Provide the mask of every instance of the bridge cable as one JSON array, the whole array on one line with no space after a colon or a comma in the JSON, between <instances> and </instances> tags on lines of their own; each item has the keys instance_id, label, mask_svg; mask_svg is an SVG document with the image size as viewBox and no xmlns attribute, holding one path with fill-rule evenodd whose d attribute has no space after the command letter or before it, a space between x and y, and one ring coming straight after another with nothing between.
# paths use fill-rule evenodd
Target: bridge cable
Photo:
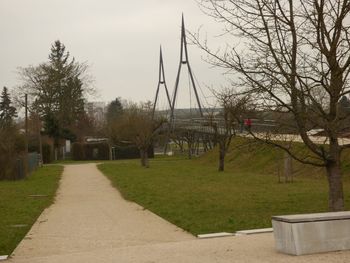
<instances>
[{"instance_id":1,"label":"bridge cable","mask_svg":"<svg viewBox=\"0 0 350 263\"><path fill-rule=\"evenodd\" d=\"M192 97L191 86L191 82L189 74L188 75L188 86L189 90L190 104L190 116L192 119Z\"/></svg>"},{"instance_id":2,"label":"bridge cable","mask_svg":"<svg viewBox=\"0 0 350 263\"><path fill-rule=\"evenodd\" d=\"M208 106L209 108L210 104L207 99L208 98L213 96L205 96L205 95L201 86L201 85L198 80L195 74L193 73L195 81L197 82L197 86L198 86L203 97L205 101L206 105L207 108Z\"/></svg>"}]
</instances>

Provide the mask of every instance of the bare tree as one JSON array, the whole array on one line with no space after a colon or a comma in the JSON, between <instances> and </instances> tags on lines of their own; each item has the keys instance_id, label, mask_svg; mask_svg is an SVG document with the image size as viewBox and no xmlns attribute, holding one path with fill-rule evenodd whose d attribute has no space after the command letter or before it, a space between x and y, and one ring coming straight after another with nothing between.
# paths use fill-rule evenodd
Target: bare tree
<instances>
[{"instance_id":1,"label":"bare tree","mask_svg":"<svg viewBox=\"0 0 350 263\"><path fill-rule=\"evenodd\" d=\"M183 130L177 133L180 135L181 141L182 139L185 143L186 141L187 147L188 159L192 159L193 155L195 152L195 146L197 138L197 134L195 131L187 130Z\"/></svg>"},{"instance_id":2,"label":"bare tree","mask_svg":"<svg viewBox=\"0 0 350 263\"><path fill-rule=\"evenodd\" d=\"M171 131L169 138L170 136L171 141L179 148L179 151L181 154L184 153L184 141L183 139L178 132L174 131L172 133Z\"/></svg>"},{"instance_id":3,"label":"bare tree","mask_svg":"<svg viewBox=\"0 0 350 263\"><path fill-rule=\"evenodd\" d=\"M233 138L240 129L244 117L248 111L249 107L249 97L235 94L233 90L227 88L220 91L213 91L218 103L222 109L221 115L216 118L213 114L209 114L208 119L209 125L213 128L214 136L214 140L219 146L219 162L218 171L224 171L225 159L226 154L229 149L231 142Z\"/></svg>"},{"instance_id":4,"label":"bare tree","mask_svg":"<svg viewBox=\"0 0 350 263\"><path fill-rule=\"evenodd\" d=\"M339 110L338 103L342 96L347 95L350 91L349 83L350 63L350 38L349 23L350 1L346 0L339 1L329 0L298 0L200 0L201 7L208 14L225 25L225 33L234 37L234 46L228 45L226 49L213 51L208 46L206 42L201 40L199 34L192 35L196 43L210 54L211 61L214 65L225 68L232 72L234 81L240 91L251 94L256 100L262 110L276 111L293 116L293 124L305 145L310 150L310 154L302 155L285 145L273 140L267 134L264 138L256 136L258 140L263 140L287 151L293 158L306 164L325 167L329 185L329 209L333 211L344 210L343 188L341 170L341 155L344 149L350 146L339 142L344 129L349 128L344 125L349 118L349 114L344 114ZM314 128L322 129L325 136L325 142L315 142L307 131Z\"/></svg>"},{"instance_id":5,"label":"bare tree","mask_svg":"<svg viewBox=\"0 0 350 263\"><path fill-rule=\"evenodd\" d=\"M134 103L130 103L125 106L123 112L119 117L115 119L111 125L110 130L111 136L114 141L119 141L128 140L134 143L138 148L140 152L141 160L141 165L147 168L149 167L148 152L149 149L152 145L153 141L158 133L159 129L165 121L163 119L159 119L159 120L152 118L152 104L148 103L144 103L140 105Z\"/></svg>"}]
</instances>

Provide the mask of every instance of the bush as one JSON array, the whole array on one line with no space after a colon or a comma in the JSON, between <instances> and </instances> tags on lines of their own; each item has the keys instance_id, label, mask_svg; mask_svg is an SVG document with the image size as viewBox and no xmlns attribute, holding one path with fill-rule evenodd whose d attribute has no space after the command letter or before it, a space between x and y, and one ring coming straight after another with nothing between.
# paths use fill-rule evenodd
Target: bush
<instances>
[{"instance_id":1,"label":"bush","mask_svg":"<svg viewBox=\"0 0 350 263\"><path fill-rule=\"evenodd\" d=\"M73 143L72 146L72 156L73 160L109 160L109 147L108 143L92 143L88 144L78 143Z\"/></svg>"},{"instance_id":2,"label":"bush","mask_svg":"<svg viewBox=\"0 0 350 263\"><path fill-rule=\"evenodd\" d=\"M42 159L43 163L46 164L51 163L53 159L52 152L52 148L50 144L45 143L43 144L42 145L42 156L43 154Z\"/></svg>"},{"instance_id":3,"label":"bush","mask_svg":"<svg viewBox=\"0 0 350 263\"><path fill-rule=\"evenodd\" d=\"M40 152L39 141L38 136L29 136L28 141L28 151L31 152Z\"/></svg>"},{"instance_id":4,"label":"bush","mask_svg":"<svg viewBox=\"0 0 350 263\"><path fill-rule=\"evenodd\" d=\"M90 144L84 144L85 161L86 160L109 160L109 145L106 143L92 143Z\"/></svg>"},{"instance_id":5,"label":"bush","mask_svg":"<svg viewBox=\"0 0 350 263\"><path fill-rule=\"evenodd\" d=\"M152 146L150 146L148 150L148 157L150 158L154 158L154 147Z\"/></svg>"},{"instance_id":6,"label":"bush","mask_svg":"<svg viewBox=\"0 0 350 263\"><path fill-rule=\"evenodd\" d=\"M140 158L140 152L138 148L134 145L126 145L124 146L115 146L114 148L114 152L113 154L115 159L135 159ZM154 151L153 147L150 147L148 150L148 156L149 158L153 158L154 156Z\"/></svg>"},{"instance_id":7,"label":"bush","mask_svg":"<svg viewBox=\"0 0 350 263\"><path fill-rule=\"evenodd\" d=\"M135 146L129 145L131 146L115 146L114 149L114 158L117 159L133 159L140 158L140 154L139 149Z\"/></svg>"},{"instance_id":8,"label":"bush","mask_svg":"<svg viewBox=\"0 0 350 263\"><path fill-rule=\"evenodd\" d=\"M0 180L14 180L19 178L18 173L18 165L21 153L23 153L25 149L25 140L24 136L18 133L18 129L14 126L12 127L0 128Z\"/></svg>"},{"instance_id":9,"label":"bush","mask_svg":"<svg viewBox=\"0 0 350 263\"><path fill-rule=\"evenodd\" d=\"M71 148L72 156L73 160L85 160L84 148L82 143L81 143L76 142L72 144L72 150Z\"/></svg>"}]
</instances>

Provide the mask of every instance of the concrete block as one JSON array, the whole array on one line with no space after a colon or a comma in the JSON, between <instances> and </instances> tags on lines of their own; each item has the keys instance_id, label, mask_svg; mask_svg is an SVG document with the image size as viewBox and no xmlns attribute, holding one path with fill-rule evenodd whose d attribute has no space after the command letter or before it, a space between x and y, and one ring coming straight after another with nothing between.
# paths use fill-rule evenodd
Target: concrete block
<instances>
[{"instance_id":1,"label":"concrete block","mask_svg":"<svg viewBox=\"0 0 350 263\"><path fill-rule=\"evenodd\" d=\"M3 261L8 259L8 255L0 255L0 261Z\"/></svg>"},{"instance_id":2,"label":"concrete block","mask_svg":"<svg viewBox=\"0 0 350 263\"><path fill-rule=\"evenodd\" d=\"M285 216L273 217L272 223L273 227L276 247L277 251L288 254L295 255L301 255L350 249L350 212L339 212L335 213L324 213L301 215Z\"/></svg>"}]
</instances>

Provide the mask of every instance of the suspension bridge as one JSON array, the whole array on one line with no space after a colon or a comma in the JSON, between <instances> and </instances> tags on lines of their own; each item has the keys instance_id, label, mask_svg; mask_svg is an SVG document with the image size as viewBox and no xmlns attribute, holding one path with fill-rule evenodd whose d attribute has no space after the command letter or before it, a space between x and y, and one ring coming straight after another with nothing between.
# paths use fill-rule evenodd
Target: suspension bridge
<instances>
[{"instance_id":1,"label":"suspension bridge","mask_svg":"<svg viewBox=\"0 0 350 263\"><path fill-rule=\"evenodd\" d=\"M220 109L210 108L200 84L194 73L190 64L184 17L182 14L180 56L174 88L171 97L167 84L165 74L162 47L160 47L159 64L159 77L153 107L153 118L160 117L167 118L168 122L161 129L163 134L167 134L168 140L181 140L187 142L188 145L197 145L202 144L206 148L212 148L213 137L229 133L231 134L244 133L243 123L234 123L228 131L222 117L220 117ZM182 71L183 67L187 69L188 77L188 87L185 87L189 94L183 99L189 99L190 103L190 108L186 109L176 109L179 90L184 88L181 84ZM266 131L273 129L276 124L272 121L264 121L253 119L253 130ZM166 109L161 110L157 107L160 103L160 94L162 90L165 95L165 99ZM194 97L194 104L192 104L192 97ZM203 98L206 103L206 106L203 102Z\"/></svg>"}]
</instances>

